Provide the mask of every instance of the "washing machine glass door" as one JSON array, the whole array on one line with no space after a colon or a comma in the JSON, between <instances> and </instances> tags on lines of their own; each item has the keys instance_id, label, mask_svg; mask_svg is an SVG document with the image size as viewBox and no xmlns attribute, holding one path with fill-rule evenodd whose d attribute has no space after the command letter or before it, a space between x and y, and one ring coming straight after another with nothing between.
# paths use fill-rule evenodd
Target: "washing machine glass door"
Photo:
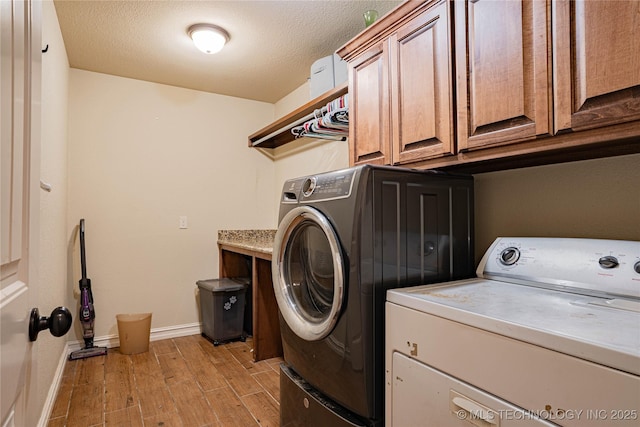
<instances>
[{"instance_id":1,"label":"washing machine glass door","mask_svg":"<svg viewBox=\"0 0 640 427\"><path fill-rule=\"evenodd\" d=\"M344 266L341 248L335 231L325 216L315 208L304 206L292 209L281 221L275 237L272 266L274 291L281 314L292 331L302 338L309 341L319 340L327 336L335 326L342 308L344 293Z\"/></svg>"}]
</instances>

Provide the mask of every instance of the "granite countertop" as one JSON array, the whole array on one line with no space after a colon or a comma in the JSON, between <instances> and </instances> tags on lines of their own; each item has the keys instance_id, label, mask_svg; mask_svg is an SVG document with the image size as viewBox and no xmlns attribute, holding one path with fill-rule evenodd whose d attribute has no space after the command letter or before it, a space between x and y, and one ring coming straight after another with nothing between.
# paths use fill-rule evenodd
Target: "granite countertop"
<instances>
[{"instance_id":1,"label":"granite countertop","mask_svg":"<svg viewBox=\"0 0 640 427\"><path fill-rule=\"evenodd\" d=\"M272 254L273 250L273 244L276 230L266 229L268 230L219 230L217 243L220 244L229 245L263 253Z\"/></svg>"}]
</instances>

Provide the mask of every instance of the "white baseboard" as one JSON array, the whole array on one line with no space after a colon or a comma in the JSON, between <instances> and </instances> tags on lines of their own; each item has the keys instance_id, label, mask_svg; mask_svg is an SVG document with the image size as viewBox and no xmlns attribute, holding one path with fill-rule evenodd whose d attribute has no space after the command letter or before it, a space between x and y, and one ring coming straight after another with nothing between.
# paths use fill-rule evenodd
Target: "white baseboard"
<instances>
[{"instance_id":1,"label":"white baseboard","mask_svg":"<svg viewBox=\"0 0 640 427\"><path fill-rule=\"evenodd\" d=\"M68 341L62 353L53 379L38 423L38 427L46 427L49 418L53 408L64 370L65 364L71 352L78 350L84 347L84 341ZM175 326L151 329L150 334L150 341L155 341L193 335L199 335L202 330L201 323L188 324ZM98 337L94 339L94 345L104 347L113 348L119 346L119 340L117 334L108 336Z\"/></svg>"},{"instance_id":2,"label":"white baseboard","mask_svg":"<svg viewBox=\"0 0 640 427\"><path fill-rule=\"evenodd\" d=\"M150 334L150 342L166 339L176 338L179 337L200 334L202 330L201 327L201 323L194 323L182 325L151 329ZM119 338L117 334L93 338L95 346L111 348L119 347ZM67 355L73 351L78 350L84 347L84 341L72 341L67 343L68 349Z\"/></svg>"}]
</instances>

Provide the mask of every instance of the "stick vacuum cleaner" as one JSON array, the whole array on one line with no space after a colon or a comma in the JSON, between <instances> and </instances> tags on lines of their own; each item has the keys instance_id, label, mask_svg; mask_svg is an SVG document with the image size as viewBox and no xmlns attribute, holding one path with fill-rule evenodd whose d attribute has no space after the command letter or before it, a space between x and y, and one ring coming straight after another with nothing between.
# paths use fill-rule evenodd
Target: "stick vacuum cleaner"
<instances>
[{"instance_id":1,"label":"stick vacuum cleaner","mask_svg":"<svg viewBox=\"0 0 640 427\"><path fill-rule=\"evenodd\" d=\"M80 292L80 299L79 318L82 326L85 348L72 352L69 357L70 360L81 359L96 356L107 355L107 347L102 347L94 346L94 327L95 313L91 288L91 280L87 278L86 267L85 236L85 228L84 219L80 219L79 227L81 262L81 272L82 276L79 282Z\"/></svg>"}]
</instances>

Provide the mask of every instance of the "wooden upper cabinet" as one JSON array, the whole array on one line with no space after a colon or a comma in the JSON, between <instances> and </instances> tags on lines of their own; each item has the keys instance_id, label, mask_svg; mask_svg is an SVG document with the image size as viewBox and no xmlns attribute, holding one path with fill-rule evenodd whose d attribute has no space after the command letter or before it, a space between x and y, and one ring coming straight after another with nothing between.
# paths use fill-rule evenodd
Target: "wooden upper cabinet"
<instances>
[{"instance_id":1,"label":"wooden upper cabinet","mask_svg":"<svg viewBox=\"0 0 640 427\"><path fill-rule=\"evenodd\" d=\"M455 36L456 58L457 110L458 125L457 142L459 151L531 139L552 133L550 106L550 60L548 56L548 44L550 32L548 2L535 0L509 1L477 0L477 1L455 1Z\"/></svg>"},{"instance_id":2,"label":"wooden upper cabinet","mask_svg":"<svg viewBox=\"0 0 640 427\"><path fill-rule=\"evenodd\" d=\"M640 131L640 0L410 0L402 3L337 51L349 63L350 123L350 165L363 163L396 164L420 168L456 168L460 170L496 170L521 165L531 165L638 152Z\"/></svg>"},{"instance_id":3,"label":"wooden upper cabinet","mask_svg":"<svg viewBox=\"0 0 640 427\"><path fill-rule=\"evenodd\" d=\"M391 164L391 153L389 127L389 59L387 42L383 41L369 49L348 65L349 72L350 114L349 146L350 154L350 164L355 165L363 163L378 164Z\"/></svg>"},{"instance_id":4,"label":"wooden upper cabinet","mask_svg":"<svg viewBox=\"0 0 640 427\"><path fill-rule=\"evenodd\" d=\"M450 3L441 2L410 21L390 37L389 43L391 75L392 133L393 163L405 163L455 153L453 127L453 104L451 42Z\"/></svg>"},{"instance_id":5,"label":"wooden upper cabinet","mask_svg":"<svg viewBox=\"0 0 640 427\"><path fill-rule=\"evenodd\" d=\"M578 1L558 0L553 2L553 12L554 32L553 45L555 72L554 98L556 131L570 129L574 131L617 124L640 119L640 2L636 0L626 1Z\"/></svg>"},{"instance_id":6,"label":"wooden upper cabinet","mask_svg":"<svg viewBox=\"0 0 640 427\"><path fill-rule=\"evenodd\" d=\"M376 23L338 52L349 62L350 126L349 144L351 166L362 163L385 164L403 164L455 153L453 122L453 73L451 51L451 3L445 0L424 2L410 1L403 4L380 22Z\"/></svg>"}]
</instances>

